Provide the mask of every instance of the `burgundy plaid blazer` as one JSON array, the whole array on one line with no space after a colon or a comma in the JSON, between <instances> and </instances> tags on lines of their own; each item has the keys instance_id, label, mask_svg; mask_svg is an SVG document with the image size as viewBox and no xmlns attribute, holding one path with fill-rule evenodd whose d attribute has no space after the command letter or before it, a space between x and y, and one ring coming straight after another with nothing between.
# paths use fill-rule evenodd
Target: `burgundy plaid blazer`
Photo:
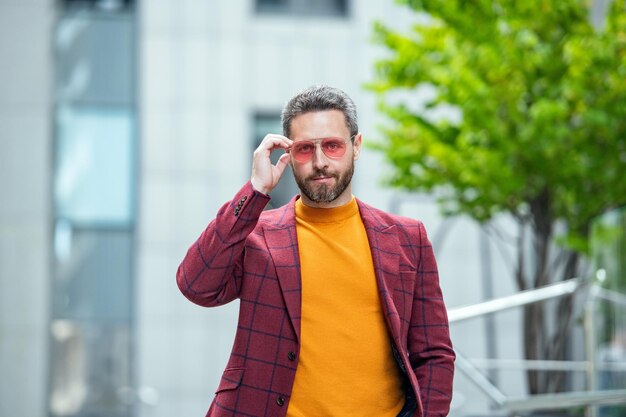
<instances>
[{"instance_id":1,"label":"burgundy plaid blazer","mask_svg":"<svg viewBox=\"0 0 626 417\"><path fill-rule=\"evenodd\" d=\"M217 216L189 249L177 272L177 284L184 295L193 302L203 306L218 306L240 298L239 322L232 352L207 416L285 416L290 398L299 355L301 300L300 269L294 206L296 198L282 208L262 212L270 197L254 190L249 181L233 199L220 209ZM399 415L442 417L448 413L452 392L454 354L449 336L447 316L439 284L436 264L432 249L421 222L385 213L357 200L371 249L380 297L394 352L407 381L407 397L413 404L412 409Z\"/></svg>"}]
</instances>

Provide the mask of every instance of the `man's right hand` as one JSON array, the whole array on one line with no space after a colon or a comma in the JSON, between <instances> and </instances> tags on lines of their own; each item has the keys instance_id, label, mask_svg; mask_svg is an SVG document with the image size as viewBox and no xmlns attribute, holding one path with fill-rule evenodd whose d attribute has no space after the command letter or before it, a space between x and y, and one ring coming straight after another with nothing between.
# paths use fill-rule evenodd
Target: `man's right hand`
<instances>
[{"instance_id":1,"label":"man's right hand","mask_svg":"<svg viewBox=\"0 0 626 417\"><path fill-rule=\"evenodd\" d=\"M271 153L278 149L282 149L286 150L292 145L292 140L284 136L276 134L267 134L254 152L253 157L251 183L254 189L267 195L277 184L290 160L290 154L287 152L280 157L276 165L273 165L270 159Z\"/></svg>"}]
</instances>

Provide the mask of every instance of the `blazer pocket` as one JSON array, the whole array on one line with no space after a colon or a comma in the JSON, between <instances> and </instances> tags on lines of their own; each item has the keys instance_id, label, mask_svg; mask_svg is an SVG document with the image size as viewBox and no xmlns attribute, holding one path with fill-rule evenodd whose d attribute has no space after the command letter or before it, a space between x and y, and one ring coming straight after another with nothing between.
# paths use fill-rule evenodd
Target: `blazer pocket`
<instances>
[{"instance_id":1,"label":"blazer pocket","mask_svg":"<svg viewBox=\"0 0 626 417\"><path fill-rule=\"evenodd\" d=\"M243 377L244 372L244 368L229 368L224 371L220 383L215 393L219 393L225 391L233 390L237 389L240 385Z\"/></svg>"}]
</instances>

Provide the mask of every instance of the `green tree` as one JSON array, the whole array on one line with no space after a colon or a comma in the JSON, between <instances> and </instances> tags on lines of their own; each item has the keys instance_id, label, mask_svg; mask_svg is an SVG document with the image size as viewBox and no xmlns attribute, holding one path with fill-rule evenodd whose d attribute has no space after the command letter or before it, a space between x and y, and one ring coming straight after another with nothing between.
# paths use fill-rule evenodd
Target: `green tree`
<instances>
[{"instance_id":1,"label":"green tree","mask_svg":"<svg viewBox=\"0 0 626 417\"><path fill-rule=\"evenodd\" d=\"M587 253L591 221L597 216L626 202L626 3L622 0L611 3L597 28L591 24L589 1L575 0L400 0L416 13L416 23L405 33L395 32L380 22L375 25L375 38L390 54L376 63L376 76L370 87L376 94L388 122L382 130L384 139L378 146L392 166L390 185L413 191L436 191L445 214L466 214L482 223L501 213L509 213L519 224L515 278L520 291L576 276ZM572 323L572 299L563 299L554 313L561 319L553 330L543 303L526 307L524 331L525 353L528 359L565 359L568 330ZM532 394L563 391L563 375L530 371L528 388ZM420 109L409 102L425 85L437 92ZM450 105L461 113L457 120L433 116L432 109Z\"/></svg>"}]
</instances>

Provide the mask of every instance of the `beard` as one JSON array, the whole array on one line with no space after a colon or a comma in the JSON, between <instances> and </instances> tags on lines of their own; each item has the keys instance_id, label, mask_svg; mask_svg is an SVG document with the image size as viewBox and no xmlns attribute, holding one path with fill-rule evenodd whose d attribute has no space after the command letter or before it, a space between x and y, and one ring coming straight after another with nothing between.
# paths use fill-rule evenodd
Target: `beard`
<instances>
[{"instance_id":1,"label":"beard","mask_svg":"<svg viewBox=\"0 0 626 417\"><path fill-rule=\"evenodd\" d=\"M350 185L354 170L354 162L353 159L344 173L330 173L327 169L317 170L310 176L306 178L296 175L294 169L294 178L301 192L311 201L317 203L330 203L339 197L346 189ZM335 185L323 184L315 184L313 179L321 176L335 178Z\"/></svg>"}]
</instances>

